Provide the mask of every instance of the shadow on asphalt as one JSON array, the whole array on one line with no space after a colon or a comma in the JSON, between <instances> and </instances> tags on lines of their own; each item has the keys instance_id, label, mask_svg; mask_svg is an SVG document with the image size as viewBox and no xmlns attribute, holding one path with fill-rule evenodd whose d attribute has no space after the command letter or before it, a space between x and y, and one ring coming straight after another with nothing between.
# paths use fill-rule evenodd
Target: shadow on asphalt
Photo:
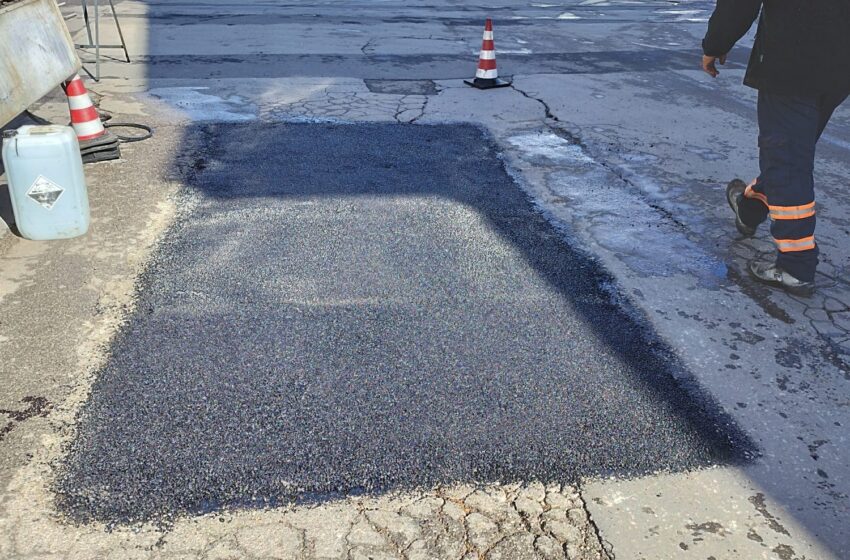
<instances>
[{"instance_id":1,"label":"shadow on asphalt","mask_svg":"<svg viewBox=\"0 0 850 560\"><path fill-rule=\"evenodd\" d=\"M17 228L15 226L15 222L11 199L8 184L0 181L0 219L18 236ZM2 166L0 166L0 171L2 171Z\"/></svg>"},{"instance_id":2,"label":"shadow on asphalt","mask_svg":"<svg viewBox=\"0 0 850 560\"><path fill-rule=\"evenodd\" d=\"M507 173L490 139L473 126L253 124L190 127L182 160L189 185L184 200L191 209L172 227L140 281L137 308L112 345L110 360L99 373L56 485L60 508L77 521L134 522L234 507L260 507L456 482L575 481L587 476L630 476L744 462L756 453L752 443L698 386L597 262L544 219Z\"/></svg>"},{"instance_id":3,"label":"shadow on asphalt","mask_svg":"<svg viewBox=\"0 0 850 560\"><path fill-rule=\"evenodd\" d=\"M227 56L215 55L153 55L143 59L151 70L150 78L165 79L230 79L273 78L293 76L329 78L346 78L353 74L376 80L417 80L425 76L440 76L444 79L468 78L469 55L447 54L374 55L282 54L264 53ZM700 49L667 50L657 49L640 50L537 53L533 55L499 54L499 63L507 75L521 71L525 75L542 73L573 74L605 74L627 72L641 67L645 72L694 70L694 57L700 57ZM727 62L727 69L744 68L747 60L746 52L734 51Z\"/></svg>"}]
</instances>

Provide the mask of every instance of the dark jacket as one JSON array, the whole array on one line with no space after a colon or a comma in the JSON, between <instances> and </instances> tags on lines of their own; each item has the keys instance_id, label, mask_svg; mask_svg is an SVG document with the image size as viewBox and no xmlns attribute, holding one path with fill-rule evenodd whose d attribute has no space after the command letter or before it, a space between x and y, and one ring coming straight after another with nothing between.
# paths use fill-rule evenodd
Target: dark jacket
<instances>
[{"instance_id":1,"label":"dark jacket","mask_svg":"<svg viewBox=\"0 0 850 560\"><path fill-rule=\"evenodd\" d=\"M806 95L850 90L850 0L717 0L716 8L710 20L707 33L703 41L704 54L711 56L720 56L729 52L737 41L747 32L756 18L761 16L744 83L757 89L788 95Z\"/></svg>"}]
</instances>

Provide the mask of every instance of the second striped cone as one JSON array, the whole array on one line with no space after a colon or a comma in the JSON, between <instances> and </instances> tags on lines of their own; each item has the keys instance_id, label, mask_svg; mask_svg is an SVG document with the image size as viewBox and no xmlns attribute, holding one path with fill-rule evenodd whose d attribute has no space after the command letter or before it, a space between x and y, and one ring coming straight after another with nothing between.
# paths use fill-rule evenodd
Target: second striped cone
<instances>
[{"instance_id":1,"label":"second striped cone","mask_svg":"<svg viewBox=\"0 0 850 560\"><path fill-rule=\"evenodd\" d=\"M492 20L488 17L486 20L482 46L480 53L478 68L474 79L463 81L468 85L480 89L488 89L506 87L511 83L499 79L496 61Z\"/></svg>"}]
</instances>

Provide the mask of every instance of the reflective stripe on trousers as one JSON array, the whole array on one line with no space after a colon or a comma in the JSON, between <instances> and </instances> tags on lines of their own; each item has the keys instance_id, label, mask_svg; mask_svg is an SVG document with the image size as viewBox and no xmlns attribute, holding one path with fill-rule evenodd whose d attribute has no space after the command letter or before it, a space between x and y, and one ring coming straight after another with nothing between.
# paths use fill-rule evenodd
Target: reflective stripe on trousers
<instances>
[{"instance_id":1,"label":"reflective stripe on trousers","mask_svg":"<svg viewBox=\"0 0 850 560\"><path fill-rule=\"evenodd\" d=\"M778 248L777 265L801 281L813 281L818 259L818 249L815 239L816 215L813 176L815 149L818 140L836 107L846 99L848 92L827 95L791 96L759 91L758 103L760 176L748 186L739 204L741 218L746 225L755 226L766 220L768 216L772 219L771 232Z\"/></svg>"}]
</instances>

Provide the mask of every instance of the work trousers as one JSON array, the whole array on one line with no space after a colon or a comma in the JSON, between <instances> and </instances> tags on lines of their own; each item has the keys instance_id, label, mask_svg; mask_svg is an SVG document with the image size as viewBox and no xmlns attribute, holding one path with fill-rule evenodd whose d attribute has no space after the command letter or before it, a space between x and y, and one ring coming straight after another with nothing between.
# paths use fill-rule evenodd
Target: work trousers
<instances>
[{"instance_id":1,"label":"work trousers","mask_svg":"<svg viewBox=\"0 0 850 560\"><path fill-rule=\"evenodd\" d=\"M754 227L771 217L771 232L778 249L776 264L797 279L803 281L813 281L818 260L818 248L814 237L816 220L813 173L816 144L834 111L849 95L847 91L824 95L791 96L759 91L758 103L760 175L745 191L739 202L740 217L745 224Z\"/></svg>"}]
</instances>

